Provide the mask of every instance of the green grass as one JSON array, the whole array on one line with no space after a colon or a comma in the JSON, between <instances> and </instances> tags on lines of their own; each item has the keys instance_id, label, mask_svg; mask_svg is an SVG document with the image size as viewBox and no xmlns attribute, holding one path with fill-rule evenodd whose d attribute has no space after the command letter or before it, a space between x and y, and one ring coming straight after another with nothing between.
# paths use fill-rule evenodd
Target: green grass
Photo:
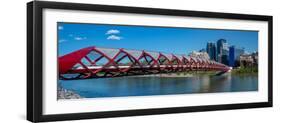
<instances>
[{"instance_id":1,"label":"green grass","mask_svg":"<svg viewBox=\"0 0 281 123\"><path fill-rule=\"evenodd\" d=\"M257 74L258 72L258 67L241 67L237 69L233 69L232 71L232 74Z\"/></svg>"}]
</instances>

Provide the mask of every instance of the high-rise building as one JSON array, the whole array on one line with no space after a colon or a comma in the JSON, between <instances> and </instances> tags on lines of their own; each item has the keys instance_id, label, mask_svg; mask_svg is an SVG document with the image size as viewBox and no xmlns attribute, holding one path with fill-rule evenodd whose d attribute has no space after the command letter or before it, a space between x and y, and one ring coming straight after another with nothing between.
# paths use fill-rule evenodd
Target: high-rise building
<instances>
[{"instance_id":1,"label":"high-rise building","mask_svg":"<svg viewBox=\"0 0 281 123\"><path fill-rule=\"evenodd\" d=\"M211 60L216 60L216 47L215 43L208 42L207 45L206 50Z\"/></svg>"},{"instance_id":2,"label":"high-rise building","mask_svg":"<svg viewBox=\"0 0 281 123\"><path fill-rule=\"evenodd\" d=\"M241 55L245 54L245 52L244 48L239 48L234 46L230 46L232 47L229 47L229 58L228 56L229 62L228 62L230 67L231 65L233 67L238 65L236 64L240 64L238 63Z\"/></svg>"},{"instance_id":3,"label":"high-rise building","mask_svg":"<svg viewBox=\"0 0 281 123\"><path fill-rule=\"evenodd\" d=\"M240 48L236 47L235 50L235 60L238 60L240 56L241 55L245 53L245 52L244 48Z\"/></svg>"},{"instance_id":4,"label":"high-rise building","mask_svg":"<svg viewBox=\"0 0 281 123\"><path fill-rule=\"evenodd\" d=\"M225 39L219 39L217 42L216 58L218 58L215 60L221 63L222 63L222 56L226 54L223 54L223 50L226 50L228 46Z\"/></svg>"},{"instance_id":5,"label":"high-rise building","mask_svg":"<svg viewBox=\"0 0 281 123\"><path fill-rule=\"evenodd\" d=\"M236 66L235 65L235 54L236 54L235 50L235 46L230 46L229 49L229 56L228 60L229 64L228 65L232 67Z\"/></svg>"},{"instance_id":6,"label":"high-rise building","mask_svg":"<svg viewBox=\"0 0 281 123\"><path fill-rule=\"evenodd\" d=\"M223 43L222 47L221 58L221 63L225 64L226 65L230 64L229 63L229 47L227 43Z\"/></svg>"}]
</instances>

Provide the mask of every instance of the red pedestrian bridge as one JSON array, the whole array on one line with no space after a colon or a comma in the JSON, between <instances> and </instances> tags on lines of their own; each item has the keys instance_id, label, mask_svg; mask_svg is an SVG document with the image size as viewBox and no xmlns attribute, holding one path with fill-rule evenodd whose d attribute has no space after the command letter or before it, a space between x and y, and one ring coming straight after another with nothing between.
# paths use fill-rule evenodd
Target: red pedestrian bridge
<instances>
[{"instance_id":1,"label":"red pedestrian bridge","mask_svg":"<svg viewBox=\"0 0 281 123\"><path fill-rule=\"evenodd\" d=\"M85 79L90 78L113 77L121 76L138 75L156 74L163 73L168 73L190 71L212 71L227 72L230 68L223 64L207 59L194 57L190 57L185 55L172 54L159 52L140 50L125 49L121 48L120 49L114 48L106 48L96 47L92 46L94 47L89 47L78 50L60 57L59 58L59 75L60 79Z\"/></svg>"}]
</instances>

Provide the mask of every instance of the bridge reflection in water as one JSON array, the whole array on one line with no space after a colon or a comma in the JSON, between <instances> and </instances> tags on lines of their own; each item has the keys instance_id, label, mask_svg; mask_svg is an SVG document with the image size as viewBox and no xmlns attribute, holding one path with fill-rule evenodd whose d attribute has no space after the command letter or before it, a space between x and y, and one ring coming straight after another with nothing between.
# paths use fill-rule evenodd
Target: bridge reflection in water
<instances>
[{"instance_id":1,"label":"bridge reflection in water","mask_svg":"<svg viewBox=\"0 0 281 123\"><path fill-rule=\"evenodd\" d=\"M152 74L167 73L179 72L188 71L216 71L225 72L231 69L227 66L222 64L208 59L199 58L186 56L187 55L170 54L166 53L156 52L141 50L122 49L109 48L91 47L87 47L73 52L60 57L59 58L59 73L60 79L68 80L69 79L77 79L100 78L107 78L119 76L142 75Z\"/></svg>"},{"instance_id":2,"label":"bridge reflection in water","mask_svg":"<svg viewBox=\"0 0 281 123\"><path fill-rule=\"evenodd\" d=\"M188 77L173 77L143 76L138 76L120 77L114 78L92 79L68 80L59 80L59 83L62 88L74 91L81 96L87 98L115 97L138 96L166 95L181 94L209 93L228 92L233 92L258 91L258 76L250 74L244 75L237 75L228 73L220 76L214 76L198 74Z\"/></svg>"}]
</instances>

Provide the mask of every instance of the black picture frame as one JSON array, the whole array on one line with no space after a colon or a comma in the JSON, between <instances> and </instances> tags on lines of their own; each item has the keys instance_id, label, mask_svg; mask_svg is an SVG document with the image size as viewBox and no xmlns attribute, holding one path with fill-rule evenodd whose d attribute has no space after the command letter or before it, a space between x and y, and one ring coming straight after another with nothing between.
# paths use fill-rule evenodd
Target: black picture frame
<instances>
[{"instance_id":1,"label":"black picture frame","mask_svg":"<svg viewBox=\"0 0 281 123\"><path fill-rule=\"evenodd\" d=\"M273 107L272 82L273 75L272 72L272 63L273 55L272 51L273 23L273 17L271 16L242 14L224 13L210 12L194 11L176 10L164 9L148 8L132 7L118 6L100 5L86 4L74 3L52 2L39 1L35 1L27 3L27 120L34 122L55 121L87 119L100 118L129 116L146 115L163 114L176 113L191 112L208 111L218 110L241 109L250 108L269 107ZM110 111L102 112L82 113L64 114L50 115L43 115L42 111L43 107L42 100L43 100L42 89L43 88L42 79L43 70L42 63L42 49L43 45L42 40L42 20L43 14L42 10L46 8L55 9L77 10L96 11L110 12L131 13L147 14L158 15L181 16L195 17L214 18L228 19L247 20L251 20L264 21L268 22L268 101L264 102L252 103L231 104L217 105L197 106L185 107L165 108L151 109L130 110L118 111Z\"/></svg>"}]
</instances>

